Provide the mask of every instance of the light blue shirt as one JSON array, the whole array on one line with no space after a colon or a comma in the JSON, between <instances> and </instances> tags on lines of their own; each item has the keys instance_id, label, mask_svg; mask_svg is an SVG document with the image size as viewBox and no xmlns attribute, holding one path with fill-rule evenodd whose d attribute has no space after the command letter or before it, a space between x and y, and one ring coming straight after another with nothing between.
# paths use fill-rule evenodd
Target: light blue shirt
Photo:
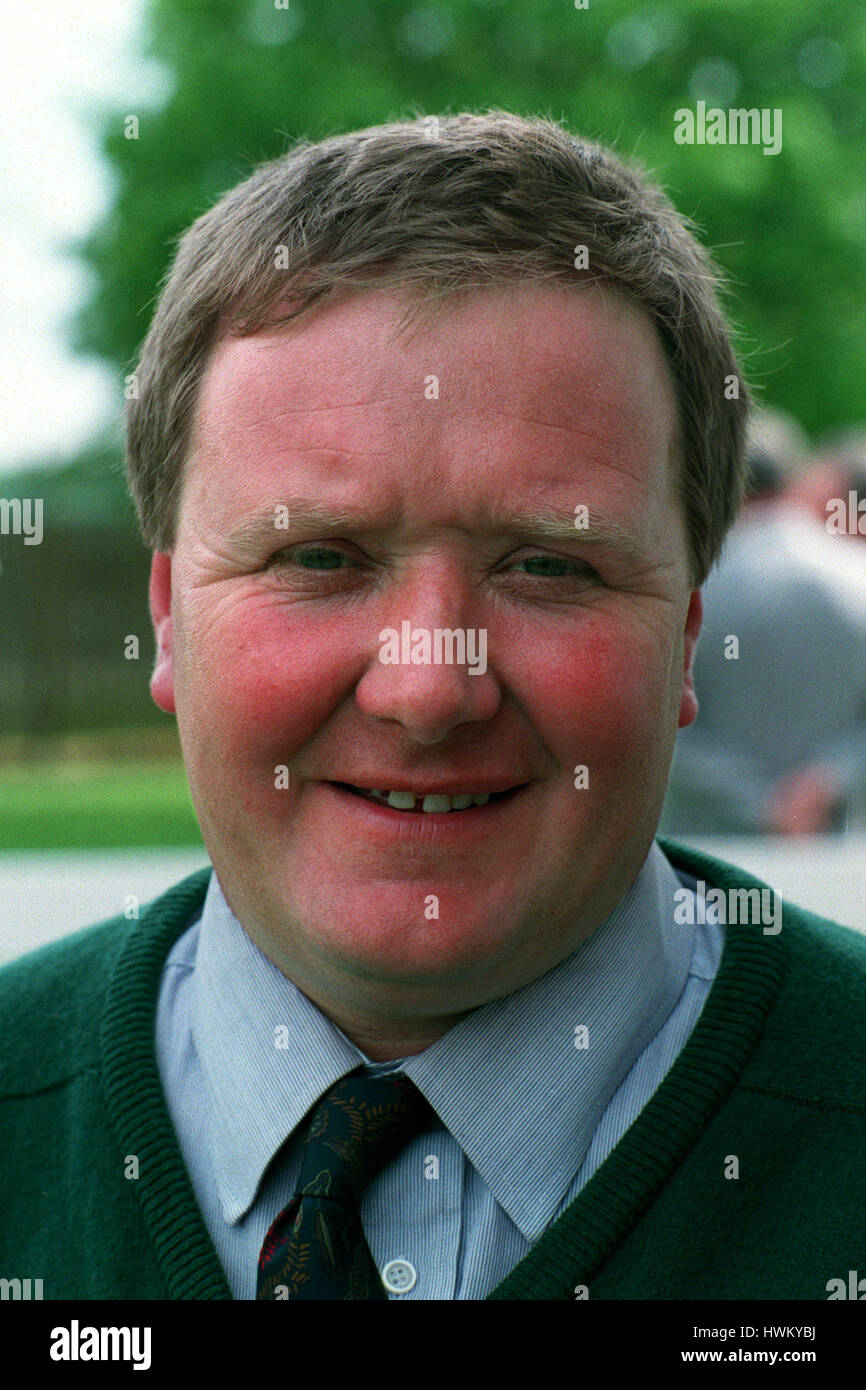
<instances>
[{"instance_id":1,"label":"light blue shirt","mask_svg":"<svg viewBox=\"0 0 866 1390\"><path fill-rule=\"evenodd\" d=\"M614 912L579 949L546 974L510 995L478 1008L421 1053L402 1060L375 1064L251 942L231 911L213 873L200 917L184 931L167 958L161 981L156 1030L158 1067L179 1142L202 1214L235 1299L255 1299L257 1260L266 1232L294 1191L300 1171L304 1118L324 1093L342 1077L365 1062L373 1073L402 1069L425 1096L438 1117L376 1176L362 1197L359 1216L378 1270L395 1263L406 1292L388 1294L391 1299L481 1300L499 1284L570 1204L640 1112L668 1071L696 1023L717 970L723 943L723 926L674 924L675 894L684 884L655 842L637 879Z\"/></svg>"}]
</instances>

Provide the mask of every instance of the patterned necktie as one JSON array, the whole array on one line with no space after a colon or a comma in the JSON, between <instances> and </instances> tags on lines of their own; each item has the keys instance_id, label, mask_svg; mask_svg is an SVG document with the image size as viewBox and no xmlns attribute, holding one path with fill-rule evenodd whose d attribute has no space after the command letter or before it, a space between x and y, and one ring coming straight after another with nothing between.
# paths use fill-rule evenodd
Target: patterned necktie
<instances>
[{"instance_id":1,"label":"patterned necktie","mask_svg":"<svg viewBox=\"0 0 866 1390\"><path fill-rule=\"evenodd\" d=\"M425 1098L401 1071L375 1077L357 1072L343 1078L322 1097L311 1116L305 1139L300 1177L294 1196L272 1224L264 1240L258 1263L257 1299L388 1300L363 1232L359 1214L361 1193L370 1181L435 1115Z\"/></svg>"}]
</instances>

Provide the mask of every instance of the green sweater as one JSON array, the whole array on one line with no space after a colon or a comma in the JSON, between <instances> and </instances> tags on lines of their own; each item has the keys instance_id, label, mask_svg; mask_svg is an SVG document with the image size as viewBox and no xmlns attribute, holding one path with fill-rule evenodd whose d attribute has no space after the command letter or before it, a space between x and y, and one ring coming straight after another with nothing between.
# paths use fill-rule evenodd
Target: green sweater
<instances>
[{"instance_id":1,"label":"green sweater","mask_svg":"<svg viewBox=\"0 0 866 1390\"><path fill-rule=\"evenodd\" d=\"M827 1282L866 1268L866 937L785 903L780 933L764 934L760 925L728 925L720 968L702 1014L667 1076L622 1139L569 1207L490 1296L494 1299L572 1300L582 1286L590 1299L828 1299ZM170 889L135 921L116 918L36 951L0 969L0 1278L42 1279L44 1299L228 1299L232 1296L194 1197L161 1088L154 1048L155 1010L163 961L206 892L209 868ZM721 889L766 886L735 867L663 840L671 861Z\"/></svg>"}]
</instances>

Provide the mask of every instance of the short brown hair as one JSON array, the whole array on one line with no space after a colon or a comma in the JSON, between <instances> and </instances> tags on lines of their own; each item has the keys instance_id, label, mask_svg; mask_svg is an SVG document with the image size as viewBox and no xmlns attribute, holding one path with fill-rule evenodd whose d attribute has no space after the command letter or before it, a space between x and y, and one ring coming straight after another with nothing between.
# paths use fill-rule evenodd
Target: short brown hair
<instances>
[{"instance_id":1,"label":"short brown hair","mask_svg":"<svg viewBox=\"0 0 866 1390\"><path fill-rule=\"evenodd\" d=\"M192 224L181 239L136 369L138 395L127 404L127 469L146 544L170 551L175 543L176 520L198 393L208 354L219 336L299 320L340 290L379 286L422 290L409 298L408 317L455 291L506 282L606 283L623 289L657 325L676 388L681 440L680 480L693 584L703 582L742 500L748 392L732 348L730 330L717 299L722 279L688 224L658 187L597 144L576 138L552 120L523 118L494 108L486 113L419 118L297 144L287 154L263 165ZM290 298L296 307L278 317L276 310Z\"/></svg>"}]
</instances>

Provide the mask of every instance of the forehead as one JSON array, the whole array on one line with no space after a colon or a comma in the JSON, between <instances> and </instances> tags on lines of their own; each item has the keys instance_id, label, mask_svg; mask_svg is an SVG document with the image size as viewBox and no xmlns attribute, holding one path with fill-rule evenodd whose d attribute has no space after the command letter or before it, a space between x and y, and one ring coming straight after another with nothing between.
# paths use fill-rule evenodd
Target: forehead
<instances>
[{"instance_id":1,"label":"forehead","mask_svg":"<svg viewBox=\"0 0 866 1390\"><path fill-rule=\"evenodd\" d=\"M371 290L344 296L299 325L220 340L211 352L197 406L190 471L199 483L204 468L216 486L207 490L235 510L255 501L284 474L288 483L302 466L337 489L354 468L372 476L399 467L401 482L418 490L453 481L463 488L495 489L507 474L519 488L544 491L568 471L576 489L605 473L608 491L671 493L677 430L674 388L657 333L647 316L623 294L609 288L532 286L519 284L444 297L432 313L400 329L409 301L397 291Z\"/></svg>"}]
</instances>

